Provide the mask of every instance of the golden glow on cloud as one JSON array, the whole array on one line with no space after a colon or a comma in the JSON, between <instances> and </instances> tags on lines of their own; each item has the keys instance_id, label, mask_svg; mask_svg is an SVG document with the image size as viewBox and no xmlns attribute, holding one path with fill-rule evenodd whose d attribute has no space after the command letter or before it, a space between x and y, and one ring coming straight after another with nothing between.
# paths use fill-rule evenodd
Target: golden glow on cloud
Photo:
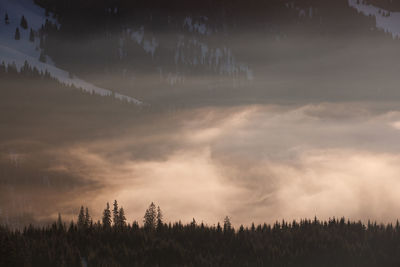
<instances>
[{"instance_id":1,"label":"golden glow on cloud","mask_svg":"<svg viewBox=\"0 0 400 267\"><path fill-rule=\"evenodd\" d=\"M378 219L384 221L394 220L398 217L395 211L400 210L400 149L391 143L398 138L398 131L386 126L397 117L397 113L371 115L361 107L350 107L350 116L344 116L345 110L329 110L336 107L327 104L328 108L323 105L294 108L250 106L228 111L221 109L201 110L188 114L183 123L178 126L171 122L173 134L165 129L153 132L145 137L129 136L108 142L103 140L71 148L68 154L71 161L70 170L97 181L102 185L95 193L95 210L99 215L105 203L117 198L126 210L130 220L141 220L143 211L150 202L154 201L163 208L167 220L180 220L189 221L193 218L213 224L222 220L225 215L231 216L234 224L292 219L317 216L321 218L345 216L354 219ZM142 143L143 137L153 153L145 157L129 156ZM191 120L195 115L202 119ZM88 204L94 199L87 199ZM165 146L165 150L158 149Z\"/></svg>"}]
</instances>

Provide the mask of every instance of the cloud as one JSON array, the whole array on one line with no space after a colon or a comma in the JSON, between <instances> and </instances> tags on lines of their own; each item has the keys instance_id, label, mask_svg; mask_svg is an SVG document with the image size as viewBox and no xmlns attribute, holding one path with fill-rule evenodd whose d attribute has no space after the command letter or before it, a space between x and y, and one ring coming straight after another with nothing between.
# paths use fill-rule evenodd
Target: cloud
<instances>
[{"instance_id":1,"label":"cloud","mask_svg":"<svg viewBox=\"0 0 400 267\"><path fill-rule=\"evenodd\" d=\"M162 207L167 220L189 221L193 218L212 224L222 220L225 215L231 216L235 225L257 222L272 222L278 219L295 219L317 216L323 218L344 216L356 219L374 219L382 221L394 221L400 206L398 194L400 187L400 147L398 143L399 132L394 126L400 119L400 112L389 108L383 109L369 104L351 103L321 103L316 105L292 106L246 106L230 108L204 108L182 111L177 114L153 114L146 123L135 125L125 132L110 139L97 139L51 150L49 155L54 157L48 170L55 174L69 175L81 183L66 192L57 187L45 191L35 188L53 201L46 210L55 216L59 210L69 218L83 204L89 206L95 218L99 218L106 203L117 199L126 210L128 219L141 221L145 209L152 200ZM21 191L22 184L17 182L15 189ZM31 202L39 201L36 197L32 197ZM29 157L24 157L24 162L29 162Z\"/></svg>"}]
</instances>

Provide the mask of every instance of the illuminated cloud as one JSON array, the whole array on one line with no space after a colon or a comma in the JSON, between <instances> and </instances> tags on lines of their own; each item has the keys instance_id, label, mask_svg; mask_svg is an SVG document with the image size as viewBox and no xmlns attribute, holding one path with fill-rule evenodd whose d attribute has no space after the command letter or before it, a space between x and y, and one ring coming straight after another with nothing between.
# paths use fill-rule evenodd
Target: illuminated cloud
<instances>
[{"instance_id":1,"label":"illuminated cloud","mask_svg":"<svg viewBox=\"0 0 400 267\"><path fill-rule=\"evenodd\" d=\"M266 221L271 222L277 219L295 219L317 216L323 218L343 216L359 219L395 220L400 204L398 193L400 189L400 147L397 143L398 131L389 125L400 119L399 113L394 111L375 112L372 107L355 103L339 104L323 104L294 107L285 106L254 106L230 108L207 108L181 112L179 119L169 115L152 118L160 124L150 123L143 129L133 127L127 135L111 140L96 140L53 152L60 160L50 170L71 173L89 182L89 187L75 188L72 194L77 197L71 202L61 198L57 208L83 204L91 207L95 216L100 216L105 203L118 199L126 210L129 220L141 220L144 210L152 200L161 206L167 220L191 221L192 217L212 224L222 220L225 215L231 215L234 224Z\"/></svg>"}]
</instances>

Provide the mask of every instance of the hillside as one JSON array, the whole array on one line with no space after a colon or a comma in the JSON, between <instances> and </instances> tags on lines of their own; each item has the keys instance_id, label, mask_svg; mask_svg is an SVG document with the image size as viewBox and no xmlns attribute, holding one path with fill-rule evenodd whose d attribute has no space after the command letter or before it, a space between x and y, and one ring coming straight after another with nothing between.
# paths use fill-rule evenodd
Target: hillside
<instances>
[{"instance_id":1,"label":"hillside","mask_svg":"<svg viewBox=\"0 0 400 267\"><path fill-rule=\"evenodd\" d=\"M46 14L45 10L36 5L32 0L2 0L0 3L0 15L2 18L2 25L0 28L0 63L11 64L15 64L17 68L21 68L26 60L32 66L43 72L48 71L52 76L63 83L84 89L86 91L102 95L111 95L112 91L95 86L78 78L66 71L56 67L51 58L42 51L42 44L45 37L41 34L46 25L53 25L57 28L59 25L56 19L52 17L50 13ZM142 103L134 98L115 93L115 97L119 99L131 102L137 104ZM26 26L21 26L22 16L27 22ZM19 33L18 41L15 35L17 28Z\"/></svg>"}]
</instances>

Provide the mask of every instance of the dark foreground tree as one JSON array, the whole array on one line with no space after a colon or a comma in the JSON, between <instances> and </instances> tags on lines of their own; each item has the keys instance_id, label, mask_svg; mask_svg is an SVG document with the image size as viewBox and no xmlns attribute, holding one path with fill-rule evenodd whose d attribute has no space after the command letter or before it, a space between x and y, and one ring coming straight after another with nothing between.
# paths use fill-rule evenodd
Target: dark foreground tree
<instances>
[{"instance_id":1,"label":"dark foreground tree","mask_svg":"<svg viewBox=\"0 0 400 267\"><path fill-rule=\"evenodd\" d=\"M145 213L143 221L144 223L144 227L148 229L154 229L156 226L157 220L156 222L157 216L156 207L154 203L152 201Z\"/></svg>"},{"instance_id":2,"label":"dark foreground tree","mask_svg":"<svg viewBox=\"0 0 400 267\"><path fill-rule=\"evenodd\" d=\"M93 222L89 213L89 210L87 206L85 210L84 225L86 227L90 227L88 226L92 225Z\"/></svg>"},{"instance_id":3,"label":"dark foreground tree","mask_svg":"<svg viewBox=\"0 0 400 267\"><path fill-rule=\"evenodd\" d=\"M85 211L83 206L81 206L80 211L78 215L77 226L80 228L84 228L85 226L85 220L86 222L85 215Z\"/></svg>"},{"instance_id":4,"label":"dark foreground tree","mask_svg":"<svg viewBox=\"0 0 400 267\"><path fill-rule=\"evenodd\" d=\"M113 207L113 219L114 225L117 225L118 223L119 211L118 204L117 200L114 200Z\"/></svg>"},{"instance_id":5,"label":"dark foreground tree","mask_svg":"<svg viewBox=\"0 0 400 267\"><path fill-rule=\"evenodd\" d=\"M160 229L163 225L163 214L160 207L158 205L157 210L157 228Z\"/></svg>"},{"instance_id":6,"label":"dark foreground tree","mask_svg":"<svg viewBox=\"0 0 400 267\"><path fill-rule=\"evenodd\" d=\"M110 228L111 226L112 221L111 218L111 213L109 204L107 201L106 208L103 212L102 223L104 228Z\"/></svg>"},{"instance_id":7,"label":"dark foreground tree","mask_svg":"<svg viewBox=\"0 0 400 267\"><path fill-rule=\"evenodd\" d=\"M122 206L119 210L118 214L117 223L117 227L121 229L123 229L126 225L126 221L125 212Z\"/></svg>"}]
</instances>

